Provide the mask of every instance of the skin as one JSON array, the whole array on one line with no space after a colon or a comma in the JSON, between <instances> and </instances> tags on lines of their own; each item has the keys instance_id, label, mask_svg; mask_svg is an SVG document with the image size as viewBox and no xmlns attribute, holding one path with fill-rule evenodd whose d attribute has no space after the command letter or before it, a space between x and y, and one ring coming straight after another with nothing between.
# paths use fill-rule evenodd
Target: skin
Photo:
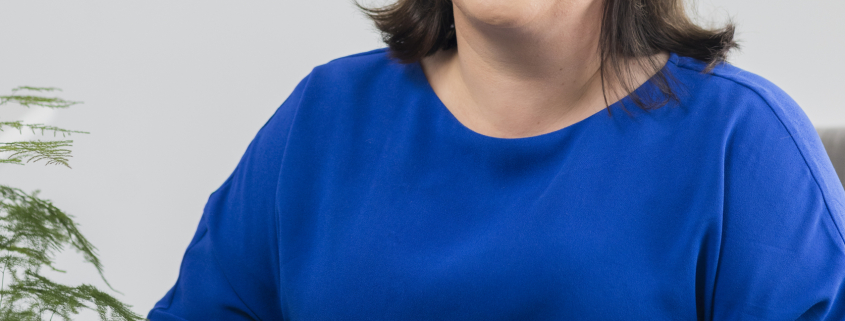
<instances>
[{"instance_id":1,"label":"skin","mask_svg":"<svg viewBox=\"0 0 845 321\"><path fill-rule=\"evenodd\" d=\"M457 47L425 58L420 62L433 90L448 109L464 126L482 135L499 138L521 138L541 135L565 128L603 110L606 106L602 95L598 50L601 16L601 0L453 0ZM632 62L635 84L642 84L652 76L651 72L639 68ZM608 103L612 104L629 93L608 91ZM664 52L656 56L662 66L668 59L668 53ZM612 86L613 79L609 79L605 73L605 86Z\"/></svg>"}]
</instances>

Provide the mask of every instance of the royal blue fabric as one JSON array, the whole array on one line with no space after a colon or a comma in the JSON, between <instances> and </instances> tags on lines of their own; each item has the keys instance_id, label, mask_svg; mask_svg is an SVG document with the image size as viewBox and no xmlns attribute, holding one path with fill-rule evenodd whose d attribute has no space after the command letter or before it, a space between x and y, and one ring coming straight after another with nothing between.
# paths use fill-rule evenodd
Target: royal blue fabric
<instances>
[{"instance_id":1,"label":"royal blue fabric","mask_svg":"<svg viewBox=\"0 0 845 321\"><path fill-rule=\"evenodd\" d=\"M389 59L384 48L332 60L311 70L258 133L231 176L209 198L197 230L186 251L175 286L149 311L149 320L799 320L845 320L845 193L812 125L798 105L772 83L726 63L703 75L703 62L673 54L663 70L676 78L680 100L648 113L636 107L629 98L564 129L531 138L506 139L484 136L463 126L436 97L418 63L403 65ZM639 94L659 98L652 82L637 88Z\"/></svg>"}]
</instances>

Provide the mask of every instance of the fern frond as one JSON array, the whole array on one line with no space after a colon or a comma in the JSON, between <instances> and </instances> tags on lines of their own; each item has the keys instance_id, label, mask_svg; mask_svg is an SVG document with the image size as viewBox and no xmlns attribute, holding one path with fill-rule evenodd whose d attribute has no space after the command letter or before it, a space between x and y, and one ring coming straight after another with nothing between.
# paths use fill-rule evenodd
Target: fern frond
<instances>
[{"instance_id":1,"label":"fern frond","mask_svg":"<svg viewBox=\"0 0 845 321\"><path fill-rule=\"evenodd\" d=\"M64 248L65 244L69 245L84 256L84 260L95 267L103 281L114 290L104 277L102 264L97 256L96 249L82 234L73 220L73 216L66 213L55 207L50 201L38 198L38 189L30 194L16 188L0 185L0 227L3 231L0 235L0 251L8 251L11 247L24 248L38 252L38 254L28 253L23 254L28 258L39 264L53 266L52 257Z\"/></svg>"},{"instance_id":2,"label":"fern frond","mask_svg":"<svg viewBox=\"0 0 845 321\"><path fill-rule=\"evenodd\" d=\"M63 91L59 88L55 87L43 87L23 86L19 86L11 90L13 94L20 90L39 91L39 92L46 91Z\"/></svg>"},{"instance_id":3,"label":"fern frond","mask_svg":"<svg viewBox=\"0 0 845 321\"><path fill-rule=\"evenodd\" d=\"M19 158L15 158L9 157L11 158L1 159L0 160L0 164L7 164L20 165L24 165L24 162Z\"/></svg>"},{"instance_id":4,"label":"fern frond","mask_svg":"<svg viewBox=\"0 0 845 321\"><path fill-rule=\"evenodd\" d=\"M85 284L74 287L56 283L32 270L25 270L20 277L15 278L15 282L10 285L8 290L0 290L0 294L7 298L0 307L0 311L22 317L20 320L43 320L41 316L47 312L50 317L54 314L66 320L70 320L72 314L78 314L81 309L89 309L97 312L102 321L129 321L142 320L141 316L131 311L130 306L123 303L93 286Z\"/></svg>"},{"instance_id":5,"label":"fern frond","mask_svg":"<svg viewBox=\"0 0 845 321\"><path fill-rule=\"evenodd\" d=\"M68 159L71 152L67 147L71 147L73 140L51 141L42 141L28 141L0 143L0 153L8 152L12 154L6 158L4 163L12 163L15 159L19 160L17 163L22 163L20 160L26 159L26 163L47 160L45 165L63 165L69 168Z\"/></svg>"},{"instance_id":6,"label":"fern frond","mask_svg":"<svg viewBox=\"0 0 845 321\"><path fill-rule=\"evenodd\" d=\"M68 320L82 309L89 309L97 312L102 321L114 320L129 321L144 320L141 316L132 312L131 307L91 285L69 286L56 283L41 275L39 271L42 266L52 266L55 255L67 245L82 253L86 261L95 267L103 280L111 288L103 274L103 267L97 256L96 249L80 232L72 216L55 207L50 201L39 198L37 190L31 193L27 193L20 189L0 185L0 264L4 280L9 281L5 287L0 287L0 320L46 320L42 315L55 316Z\"/></svg>"},{"instance_id":7,"label":"fern frond","mask_svg":"<svg viewBox=\"0 0 845 321\"><path fill-rule=\"evenodd\" d=\"M90 134L89 132L73 130L69 130L60 128L53 126L49 126L42 124L25 124L20 121L8 121L6 122L0 122L0 131L4 131L3 127L10 127L18 130L22 135L22 128L29 128L33 134L36 134L36 130L40 130L40 134L43 135L45 131L52 131L56 138L57 133L61 133L63 137L69 136L73 133L86 134Z\"/></svg>"},{"instance_id":8,"label":"fern frond","mask_svg":"<svg viewBox=\"0 0 845 321\"><path fill-rule=\"evenodd\" d=\"M26 95L8 95L6 96L0 96L0 105L3 105L9 102L14 102L24 107L37 106L52 108L66 108L76 104L79 104L83 102L65 100L57 97L49 97Z\"/></svg>"},{"instance_id":9,"label":"fern frond","mask_svg":"<svg viewBox=\"0 0 845 321\"><path fill-rule=\"evenodd\" d=\"M66 108L83 102L71 101L56 97L46 97L35 95L17 95L17 92L22 90L38 92L42 92L61 91L61 89L54 87L42 87L20 86L11 90L12 95L0 96L0 106L10 102L14 102L24 107L37 106L52 108Z\"/></svg>"}]
</instances>

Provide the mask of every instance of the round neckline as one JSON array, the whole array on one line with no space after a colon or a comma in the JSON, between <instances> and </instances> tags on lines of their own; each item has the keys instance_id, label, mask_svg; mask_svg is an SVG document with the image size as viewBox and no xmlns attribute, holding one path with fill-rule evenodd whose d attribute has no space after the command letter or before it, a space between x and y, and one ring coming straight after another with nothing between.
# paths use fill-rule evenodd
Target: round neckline
<instances>
[{"instance_id":1,"label":"round neckline","mask_svg":"<svg viewBox=\"0 0 845 321\"><path fill-rule=\"evenodd\" d=\"M438 106L438 112L445 114L448 121L468 135L481 139L493 141L510 142L524 142L548 139L569 132L598 117L599 114L606 113L608 108L621 112L623 103L630 106L636 106L629 94L607 107L602 109L579 121L562 128L546 133L534 136L511 138L504 138L485 135L477 132L464 125L445 105L436 93L427 78L421 65L421 61L418 61L413 64L420 76L424 87L425 94L431 97ZM677 65L679 58L675 52L670 52L668 61L662 66L658 72L653 75L646 81L631 92L642 95L648 86L653 86L652 81L660 72L666 73L670 63Z\"/></svg>"}]
</instances>

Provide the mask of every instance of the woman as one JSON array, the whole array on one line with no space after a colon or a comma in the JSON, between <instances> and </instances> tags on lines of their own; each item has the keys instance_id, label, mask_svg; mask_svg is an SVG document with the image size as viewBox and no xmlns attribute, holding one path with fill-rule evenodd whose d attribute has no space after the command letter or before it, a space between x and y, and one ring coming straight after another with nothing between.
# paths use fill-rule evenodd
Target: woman
<instances>
[{"instance_id":1,"label":"woman","mask_svg":"<svg viewBox=\"0 0 845 321\"><path fill-rule=\"evenodd\" d=\"M401 0L383 9L365 9L384 33L388 47L333 60L312 70L259 132L232 175L210 197L196 233L185 254L177 283L148 314L152 320L845 320L845 195L810 121L792 99L768 81L723 62L732 46L733 29L706 30L689 23L680 0L453 0Z\"/></svg>"}]
</instances>

